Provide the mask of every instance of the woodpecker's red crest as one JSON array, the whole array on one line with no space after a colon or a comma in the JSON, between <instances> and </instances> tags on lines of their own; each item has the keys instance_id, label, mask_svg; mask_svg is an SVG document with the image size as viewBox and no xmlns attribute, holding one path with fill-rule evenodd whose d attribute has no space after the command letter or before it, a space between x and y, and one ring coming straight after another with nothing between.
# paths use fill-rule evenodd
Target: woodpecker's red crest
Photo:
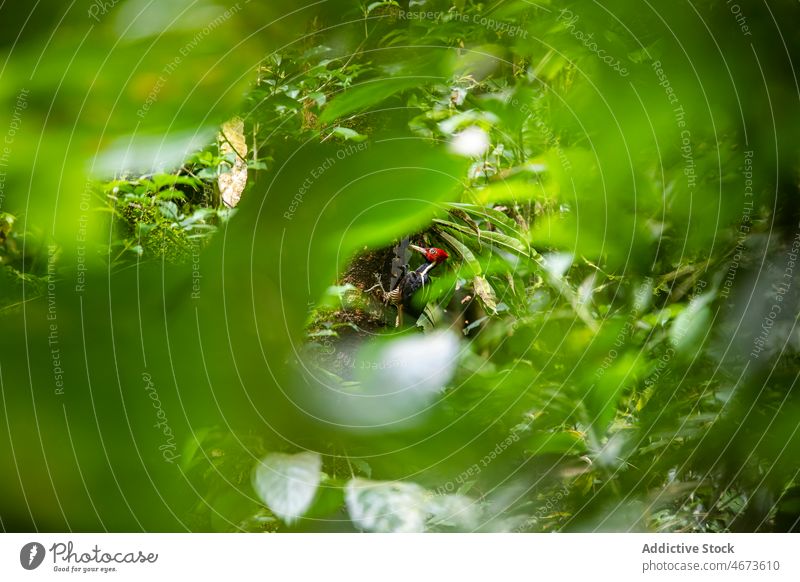
<instances>
[{"instance_id":1,"label":"woodpecker's red crest","mask_svg":"<svg viewBox=\"0 0 800 582\"><path fill-rule=\"evenodd\" d=\"M444 261L449 258L449 254L442 249L434 247L426 250L425 256L428 262L437 263L445 262Z\"/></svg>"},{"instance_id":2,"label":"woodpecker's red crest","mask_svg":"<svg viewBox=\"0 0 800 582\"><path fill-rule=\"evenodd\" d=\"M408 247L424 255L427 262L434 264L440 264L449 258L449 254L442 249L434 247L428 248L421 247L411 244Z\"/></svg>"}]
</instances>

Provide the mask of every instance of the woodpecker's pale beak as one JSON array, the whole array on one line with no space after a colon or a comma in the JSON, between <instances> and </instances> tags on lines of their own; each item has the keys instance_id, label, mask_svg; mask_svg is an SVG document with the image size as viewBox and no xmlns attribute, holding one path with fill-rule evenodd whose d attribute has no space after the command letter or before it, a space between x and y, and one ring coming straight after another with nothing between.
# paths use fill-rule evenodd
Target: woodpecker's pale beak
<instances>
[{"instance_id":1,"label":"woodpecker's pale beak","mask_svg":"<svg viewBox=\"0 0 800 582\"><path fill-rule=\"evenodd\" d=\"M418 245L409 244L409 248L414 250L424 255L427 255L427 249L417 246Z\"/></svg>"}]
</instances>

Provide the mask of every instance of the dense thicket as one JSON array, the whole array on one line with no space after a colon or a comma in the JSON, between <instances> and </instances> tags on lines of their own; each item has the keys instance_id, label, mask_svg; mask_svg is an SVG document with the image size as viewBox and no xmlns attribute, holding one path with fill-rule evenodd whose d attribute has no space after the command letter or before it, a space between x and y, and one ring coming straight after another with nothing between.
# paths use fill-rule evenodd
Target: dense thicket
<instances>
[{"instance_id":1,"label":"dense thicket","mask_svg":"<svg viewBox=\"0 0 800 582\"><path fill-rule=\"evenodd\" d=\"M55 22L34 18L5 52L0 129L9 128L0 189L1 386L4 406L0 515L5 529L369 531L785 531L798 528L798 291L794 279L800 240L798 196L798 36L794 3L650 3L414 1L234 4L209 0L183 13L178 1L157 8L129 0L92 19L69 12L45 49L39 41ZM451 258L437 274L422 328L393 329L393 314L364 289L384 268L391 245L407 237L447 249ZM239 163L248 167L248 184L235 213L220 200L219 179ZM220 124L234 117L243 122L244 152L218 135ZM86 46L64 49L86 31Z\"/></svg>"}]
</instances>

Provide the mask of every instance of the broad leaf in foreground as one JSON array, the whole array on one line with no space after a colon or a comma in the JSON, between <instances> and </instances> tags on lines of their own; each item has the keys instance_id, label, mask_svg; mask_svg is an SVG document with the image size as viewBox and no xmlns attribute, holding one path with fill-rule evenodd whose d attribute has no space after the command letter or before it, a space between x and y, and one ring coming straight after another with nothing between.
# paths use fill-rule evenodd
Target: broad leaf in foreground
<instances>
[{"instance_id":1,"label":"broad leaf in foreground","mask_svg":"<svg viewBox=\"0 0 800 582\"><path fill-rule=\"evenodd\" d=\"M308 510L316 494L321 478L322 460L318 453L305 452L293 455L278 453L271 453L265 456L256 469L254 477L254 487L259 496L272 512L288 524L293 523Z\"/></svg>"},{"instance_id":2,"label":"broad leaf in foreground","mask_svg":"<svg viewBox=\"0 0 800 582\"><path fill-rule=\"evenodd\" d=\"M346 487L345 496L348 512L355 525L362 530L386 533L411 533L424 531L427 514L426 492L421 486L412 483L371 481L357 478L351 480Z\"/></svg>"}]
</instances>

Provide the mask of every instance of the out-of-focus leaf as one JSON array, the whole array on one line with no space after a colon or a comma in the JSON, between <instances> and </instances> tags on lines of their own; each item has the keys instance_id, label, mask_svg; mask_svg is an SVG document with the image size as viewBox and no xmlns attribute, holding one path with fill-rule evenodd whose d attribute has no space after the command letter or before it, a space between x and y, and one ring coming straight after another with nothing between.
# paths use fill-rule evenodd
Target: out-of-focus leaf
<instances>
[{"instance_id":1,"label":"out-of-focus leaf","mask_svg":"<svg viewBox=\"0 0 800 582\"><path fill-rule=\"evenodd\" d=\"M378 104L395 94L419 85L419 79L413 76L408 77L390 78L381 78L365 82L352 87L329 102L320 117L321 123L328 123L352 113L361 111Z\"/></svg>"},{"instance_id":2,"label":"out-of-focus leaf","mask_svg":"<svg viewBox=\"0 0 800 582\"><path fill-rule=\"evenodd\" d=\"M632 354L625 354L618 357L605 373L597 377L593 377L594 383L584 401L588 414L587 422L591 424L593 437L599 441L606 433L617 412L623 392L627 384L631 383L640 364Z\"/></svg>"},{"instance_id":3,"label":"out-of-focus leaf","mask_svg":"<svg viewBox=\"0 0 800 582\"><path fill-rule=\"evenodd\" d=\"M132 173L168 172L175 169L191 154L205 146L211 140L214 133L213 129L207 128L206 130L168 136L155 136L149 137L141 135L119 138L113 142L97 156L92 164L93 171L99 176L108 176Z\"/></svg>"},{"instance_id":4,"label":"out-of-focus leaf","mask_svg":"<svg viewBox=\"0 0 800 582\"><path fill-rule=\"evenodd\" d=\"M553 277L560 279L565 275L572 265L575 257L569 253L549 253L543 256L543 265L548 273Z\"/></svg>"},{"instance_id":5,"label":"out-of-focus leaf","mask_svg":"<svg viewBox=\"0 0 800 582\"><path fill-rule=\"evenodd\" d=\"M201 186L201 182L196 178L188 176L169 174L157 174L151 177L151 179L154 185L155 189L159 190L168 186L185 185L195 188Z\"/></svg>"},{"instance_id":6,"label":"out-of-focus leaf","mask_svg":"<svg viewBox=\"0 0 800 582\"><path fill-rule=\"evenodd\" d=\"M274 514L290 524L300 518L312 504L321 480L321 471L322 463L320 455L316 453L305 452L293 455L278 453L271 453L264 457L256 468L254 476L254 487L259 496Z\"/></svg>"},{"instance_id":7,"label":"out-of-focus leaf","mask_svg":"<svg viewBox=\"0 0 800 582\"><path fill-rule=\"evenodd\" d=\"M356 478L348 482L345 492L346 505L351 519L358 528L367 531L383 533L414 533L423 532L428 514L425 490L417 484L405 482L382 482Z\"/></svg>"},{"instance_id":8,"label":"out-of-focus leaf","mask_svg":"<svg viewBox=\"0 0 800 582\"><path fill-rule=\"evenodd\" d=\"M451 495L437 495L429 496L427 503L427 510L430 515L428 523L432 526L455 528L461 531L471 531L480 523L481 511L477 501L464 495L453 494Z\"/></svg>"},{"instance_id":9,"label":"out-of-focus leaf","mask_svg":"<svg viewBox=\"0 0 800 582\"><path fill-rule=\"evenodd\" d=\"M310 404L321 418L330 419L349 427L384 431L407 425L420 423L424 417L424 413L445 389L455 373L461 344L453 333L437 331L429 334L408 336L394 339L376 339L365 343L351 356L355 378L360 382L358 391L349 390L342 386L330 386L320 387L320 394Z\"/></svg>"},{"instance_id":10,"label":"out-of-focus leaf","mask_svg":"<svg viewBox=\"0 0 800 582\"><path fill-rule=\"evenodd\" d=\"M675 348L683 352L689 351L699 346L703 339L707 335L712 314L710 304L715 296L715 292L708 292L700 296L693 298L685 309L678 314L670 328L669 337L670 341Z\"/></svg>"},{"instance_id":11,"label":"out-of-focus leaf","mask_svg":"<svg viewBox=\"0 0 800 582\"><path fill-rule=\"evenodd\" d=\"M339 126L332 130L332 134L346 141L352 141L358 143L363 141L367 139L367 136L360 134L354 130L349 128Z\"/></svg>"},{"instance_id":12,"label":"out-of-focus leaf","mask_svg":"<svg viewBox=\"0 0 800 582\"><path fill-rule=\"evenodd\" d=\"M532 183L521 180L510 180L492 184L481 189L476 192L476 197L479 203L486 205L499 202L518 201L520 202L535 199L536 195L541 192L541 188Z\"/></svg>"}]
</instances>

